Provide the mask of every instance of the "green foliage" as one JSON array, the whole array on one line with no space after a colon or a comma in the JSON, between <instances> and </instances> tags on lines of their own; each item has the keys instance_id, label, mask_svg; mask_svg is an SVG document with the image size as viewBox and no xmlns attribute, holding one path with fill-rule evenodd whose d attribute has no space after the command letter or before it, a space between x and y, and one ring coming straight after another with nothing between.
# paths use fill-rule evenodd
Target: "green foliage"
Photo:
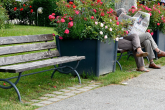
<instances>
[{"instance_id":1,"label":"green foliage","mask_svg":"<svg viewBox=\"0 0 165 110\"><path fill-rule=\"evenodd\" d=\"M60 0L33 0L33 6L35 13L36 11L35 16L35 24L39 26L50 26L50 20L48 18L49 14L51 14L51 13L56 11L56 6L57 8L56 2ZM38 23L37 20L37 9L40 7L44 8L43 9L43 13L42 14L38 14ZM59 13L56 13L56 15L59 15Z\"/></svg>"},{"instance_id":2,"label":"green foliage","mask_svg":"<svg viewBox=\"0 0 165 110\"><path fill-rule=\"evenodd\" d=\"M8 16L5 9L1 6L0 7L0 29L10 27L9 25L11 25L6 21L8 20Z\"/></svg>"}]
</instances>

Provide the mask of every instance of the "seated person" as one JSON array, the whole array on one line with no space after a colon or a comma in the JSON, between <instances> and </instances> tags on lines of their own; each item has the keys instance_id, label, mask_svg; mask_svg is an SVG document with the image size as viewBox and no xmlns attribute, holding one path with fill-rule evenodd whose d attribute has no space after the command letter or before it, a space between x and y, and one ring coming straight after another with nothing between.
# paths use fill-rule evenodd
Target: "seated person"
<instances>
[{"instance_id":1,"label":"seated person","mask_svg":"<svg viewBox=\"0 0 165 110\"><path fill-rule=\"evenodd\" d=\"M157 53L158 58L163 57L165 57L165 52L160 50L155 42L152 37L150 33L147 32L138 36L139 37L141 46L145 48L146 52L148 52L148 57L150 61L149 68L160 69L161 67L156 65L153 60L155 57L153 50L155 50ZM125 9L123 8L121 8L116 11L117 13L118 18L119 16L122 12L126 14L127 13ZM142 66L144 66L142 62L144 61L140 60L137 62L137 63ZM121 42L119 39L119 45L121 45L118 47L122 49L123 44L120 43ZM125 37L123 38L126 40L129 38Z\"/></svg>"}]
</instances>

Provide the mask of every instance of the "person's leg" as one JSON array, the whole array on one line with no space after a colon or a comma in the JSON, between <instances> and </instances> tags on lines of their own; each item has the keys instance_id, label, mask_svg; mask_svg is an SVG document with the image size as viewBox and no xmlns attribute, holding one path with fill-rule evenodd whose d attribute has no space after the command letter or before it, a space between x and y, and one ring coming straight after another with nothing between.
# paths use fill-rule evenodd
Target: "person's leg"
<instances>
[{"instance_id":1,"label":"person's leg","mask_svg":"<svg viewBox=\"0 0 165 110\"><path fill-rule=\"evenodd\" d=\"M153 50L151 47L152 44L151 44L150 40L145 40L141 43L142 47L144 47L147 52L149 53L148 57L150 61L150 63L149 68L160 69L161 67L156 65L153 61L153 60L155 57Z\"/></svg>"},{"instance_id":2,"label":"person's leg","mask_svg":"<svg viewBox=\"0 0 165 110\"><path fill-rule=\"evenodd\" d=\"M144 70L144 61L143 57L136 57L136 53L133 49L132 42L128 40L124 39L119 39L118 44L118 48L120 49L133 51L133 54L135 59L136 65L139 70ZM148 70L147 69L147 71L148 71Z\"/></svg>"}]
</instances>

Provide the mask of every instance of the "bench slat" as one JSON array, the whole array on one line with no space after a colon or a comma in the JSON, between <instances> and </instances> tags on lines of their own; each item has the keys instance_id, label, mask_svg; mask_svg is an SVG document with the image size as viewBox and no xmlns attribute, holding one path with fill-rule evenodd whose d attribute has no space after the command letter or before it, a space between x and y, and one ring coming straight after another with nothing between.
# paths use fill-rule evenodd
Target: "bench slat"
<instances>
[{"instance_id":1,"label":"bench slat","mask_svg":"<svg viewBox=\"0 0 165 110\"><path fill-rule=\"evenodd\" d=\"M36 60L49 58L59 56L60 55L58 51L59 50L55 50L53 51L49 51L36 53L21 55L6 57L4 57L0 58L0 66L5 65L18 63L32 61Z\"/></svg>"},{"instance_id":2,"label":"bench slat","mask_svg":"<svg viewBox=\"0 0 165 110\"><path fill-rule=\"evenodd\" d=\"M0 37L0 45L9 44L13 44L24 43L33 42L48 41L54 40L54 38L52 34L46 34L42 35L33 35L19 36L5 37Z\"/></svg>"},{"instance_id":3,"label":"bench slat","mask_svg":"<svg viewBox=\"0 0 165 110\"><path fill-rule=\"evenodd\" d=\"M65 63L69 62L74 61L85 59L85 56L77 56L79 57L75 56L70 56L72 57L62 57L51 59L49 59L41 61L31 62L32 63L19 64L15 65L7 66L0 67L0 72L7 72L16 73L25 71L33 69L40 68L53 65Z\"/></svg>"},{"instance_id":4,"label":"bench slat","mask_svg":"<svg viewBox=\"0 0 165 110\"><path fill-rule=\"evenodd\" d=\"M56 48L56 46L55 42L47 42L43 43L39 43L33 44L20 45L12 46L0 47L0 55L10 54L15 53L27 52L31 51L40 50L49 49Z\"/></svg>"}]
</instances>

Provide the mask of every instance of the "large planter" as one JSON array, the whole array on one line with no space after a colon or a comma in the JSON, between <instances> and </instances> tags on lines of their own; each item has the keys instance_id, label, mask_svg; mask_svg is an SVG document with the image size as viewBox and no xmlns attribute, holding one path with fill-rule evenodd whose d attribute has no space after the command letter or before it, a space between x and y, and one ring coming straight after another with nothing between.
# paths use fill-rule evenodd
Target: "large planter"
<instances>
[{"instance_id":1,"label":"large planter","mask_svg":"<svg viewBox=\"0 0 165 110\"><path fill-rule=\"evenodd\" d=\"M162 49L160 50L165 51L165 33L164 35L161 31L157 30L158 31L154 31L154 33L153 38L157 45L158 45L159 49ZM157 53L155 51L155 55L157 59Z\"/></svg>"},{"instance_id":2,"label":"large planter","mask_svg":"<svg viewBox=\"0 0 165 110\"><path fill-rule=\"evenodd\" d=\"M81 61L77 69L80 75L81 74L98 76L112 72L114 72L116 67L117 48L118 42L116 41L115 43L112 39L112 41L110 44L106 43L104 43L98 40L94 40L86 39L81 41L79 40L68 40L70 39L64 40L60 40L57 35L56 37L56 41L57 47L59 51L61 56L76 56L74 55L81 56L85 56L86 58L86 59ZM76 65L76 62L71 62L73 63L67 63L68 65L72 65L72 66Z\"/></svg>"}]
</instances>

